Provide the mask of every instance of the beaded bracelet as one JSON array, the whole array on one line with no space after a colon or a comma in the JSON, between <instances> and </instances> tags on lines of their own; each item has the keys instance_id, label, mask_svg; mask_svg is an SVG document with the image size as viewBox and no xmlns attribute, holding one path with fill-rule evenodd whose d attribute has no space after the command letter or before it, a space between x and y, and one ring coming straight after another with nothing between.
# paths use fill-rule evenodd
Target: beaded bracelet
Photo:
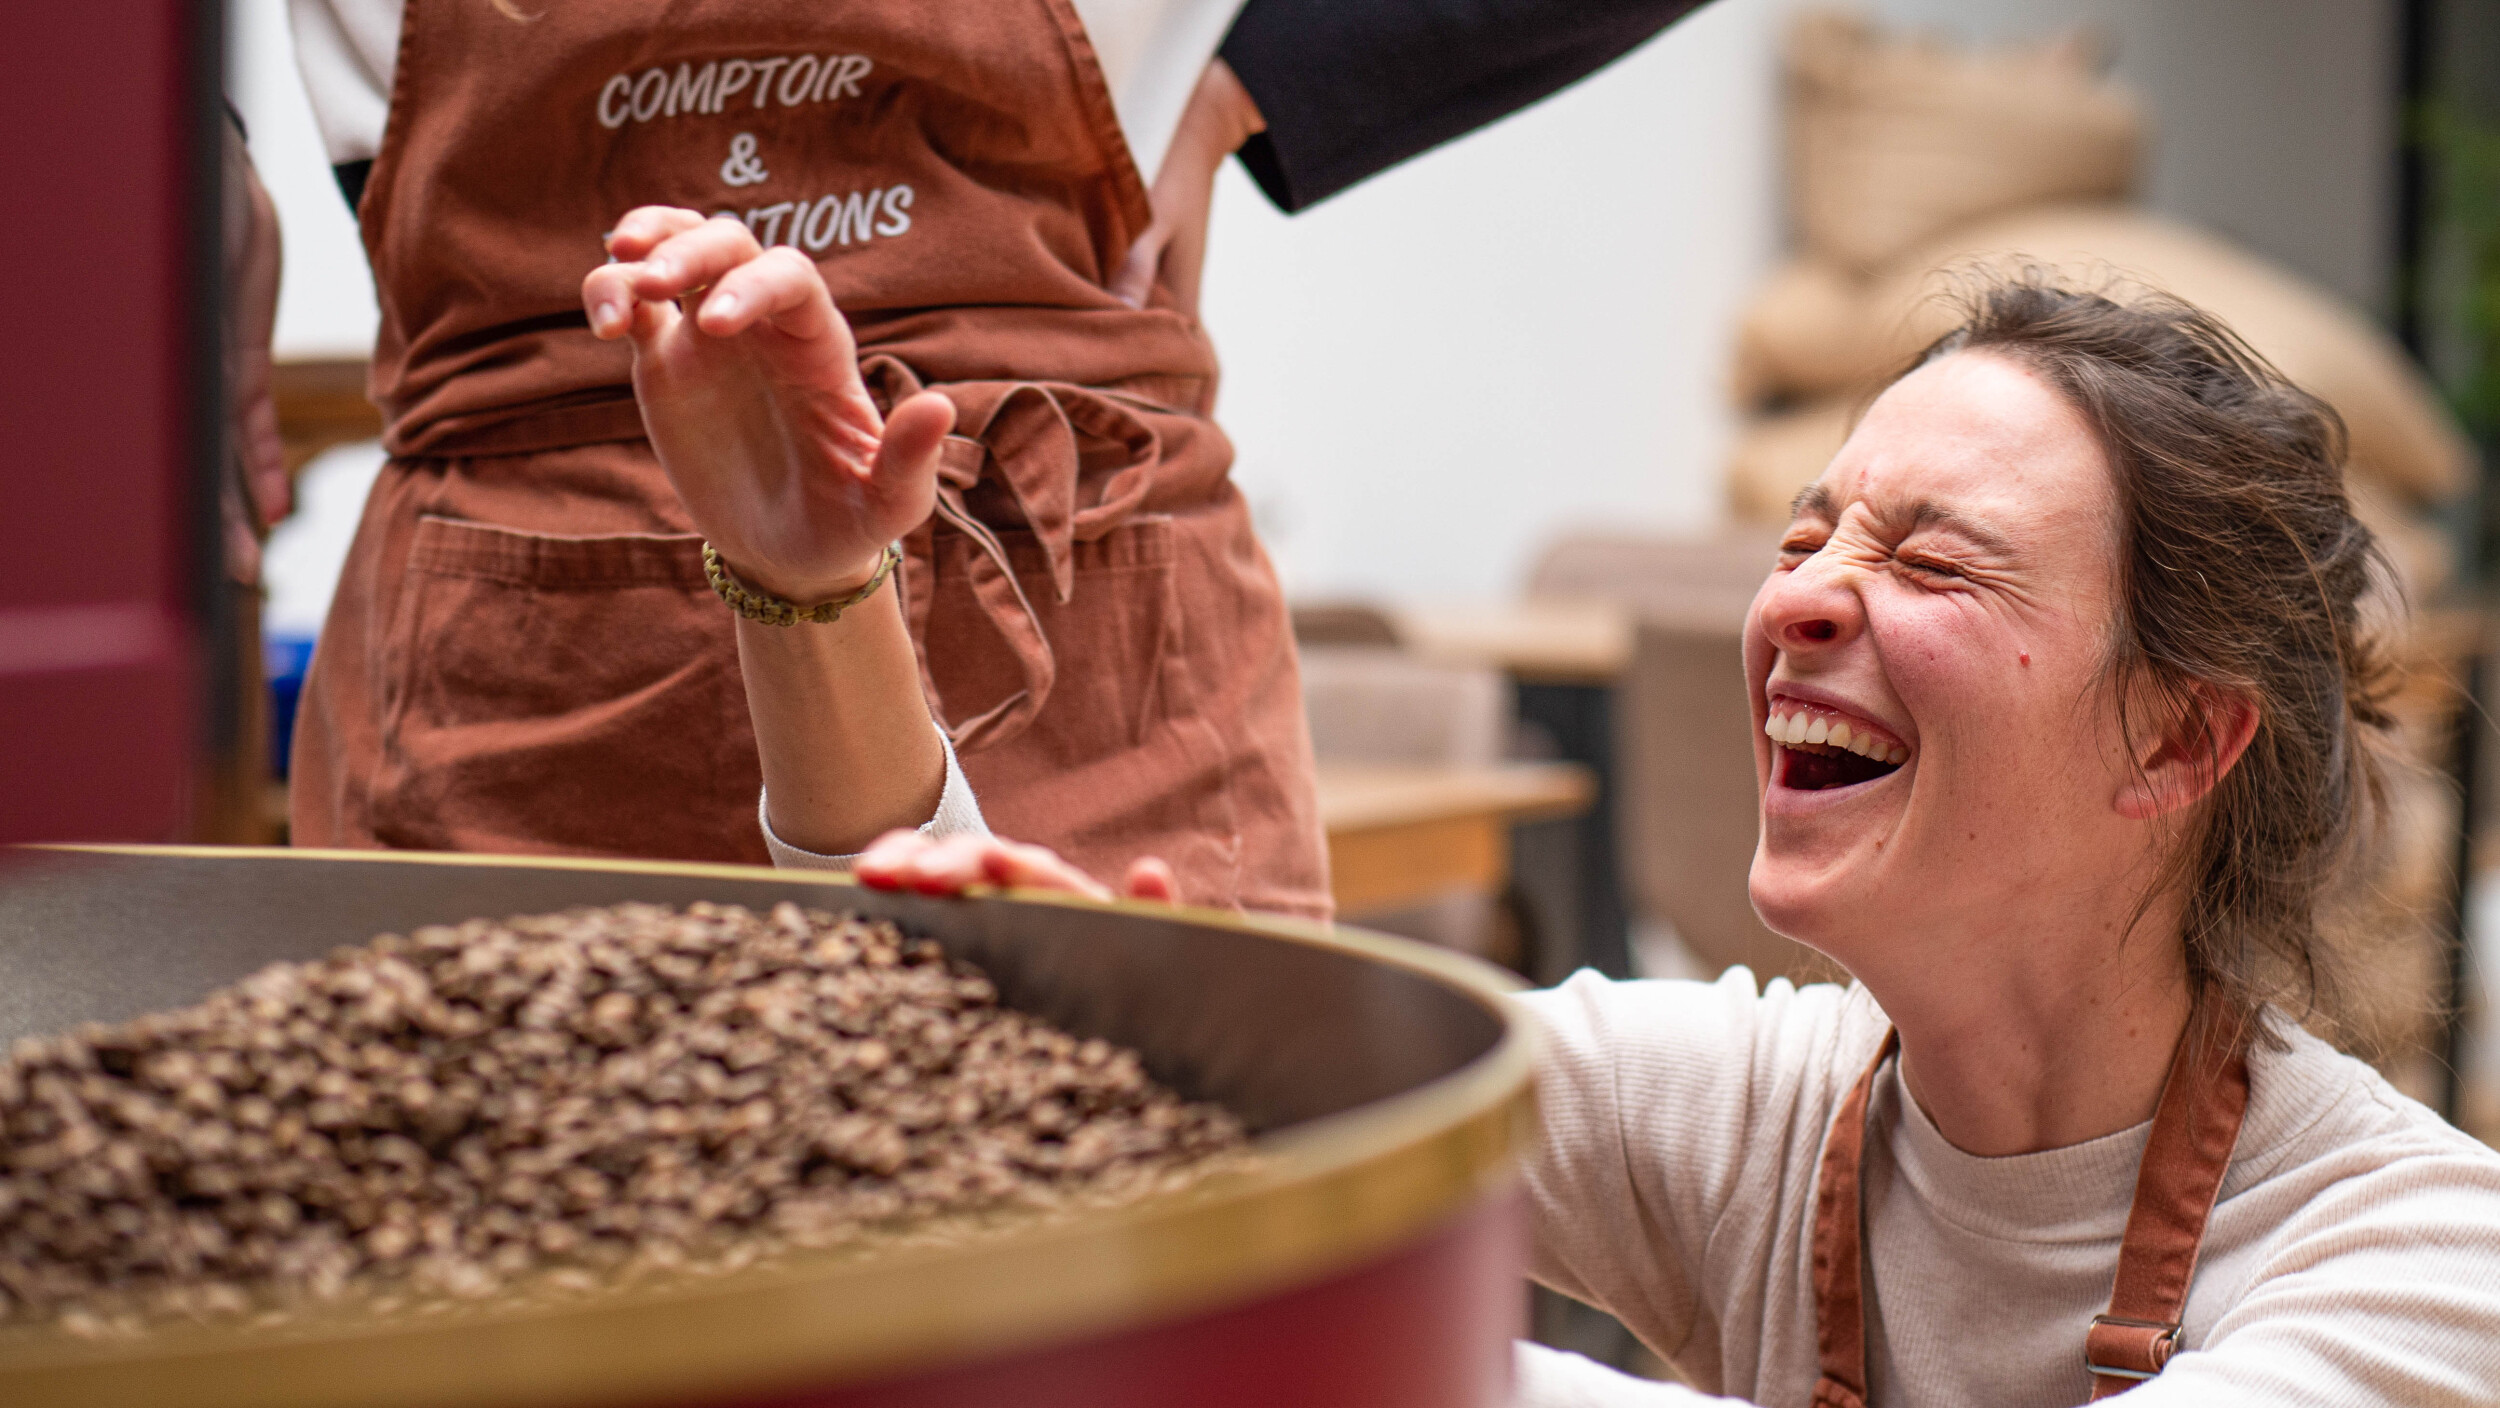
<instances>
[{"instance_id":1,"label":"beaded bracelet","mask_svg":"<svg viewBox=\"0 0 2500 1408\"><path fill-rule=\"evenodd\" d=\"M708 540L703 547L703 562L708 581L718 596L740 616L767 625L830 624L838 620L843 612L861 603L877 592L898 566L902 556L898 545L890 544L884 549L879 566L867 582L844 598L806 607L769 594L750 589L735 579Z\"/></svg>"}]
</instances>

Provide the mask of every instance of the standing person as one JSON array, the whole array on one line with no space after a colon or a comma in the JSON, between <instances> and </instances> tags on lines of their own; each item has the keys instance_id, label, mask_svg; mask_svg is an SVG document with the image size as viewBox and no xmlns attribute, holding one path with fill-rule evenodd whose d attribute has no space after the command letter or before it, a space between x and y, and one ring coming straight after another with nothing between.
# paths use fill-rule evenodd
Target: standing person
<instances>
[{"instance_id":1,"label":"standing person","mask_svg":"<svg viewBox=\"0 0 2500 1408\"><path fill-rule=\"evenodd\" d=\"M1192 897L1213 904L1323 912L1326 886L1286 611L1210 420L1216 363L1203 329L1159 299L1131 307L1107 288L1152 214L1097 53L1069 0L1021 0L983 7L545 4L520 20L480 0L410 0L398 17L388 118L358 207L384 313L372 378L393 458L375 486L314 665L297 738L294 820L300 843L765 859L756 761L730 614L714 596L686 513L645 439L627 351L584 327L580 282L622 213L655 202L736 213L758 241L810 255L851 315L861 364L886 407L935 386L955 411L933 512L905 534L900 603L923 656L925 692L996 817L1086 852L1103 843L1168 845ZM922 748L910 809L928 818L941 794L942 751ZM799 844L840 850L846 837L804 835Z\"/></svg>"},{"instance_id":2,"label":"standing person","mask_svg":"<svg viewBox=\"0 0 2500 1408\"><path fill-rule=\"evenodd\" d=\"M207 635L221 646L209 663L215 704L208 732L212 743L193 792L193 839L226 844L262 844L270 838L264 791L270 771L267 706L259 616L262 597L262 539L289 507L291 490L272 392L271 346L282 261L281 233L274 205L252 164L242 118L229 102L222 137L221 243L224 307L222 346L227 441L219 476L220 547L224 571Z\"/></svg>"},{"instance_id":3,"label":"standing person","mask_svg":"<svg viewBox=\"0 0 2500 1408\"><path fill-rule=\"evenodd\" d=\"M712 594L686 511L643 437L626 352L583 327L578 281L619 212L652 203L734 214L759 242L811 255L849 321L873 400L886 410L934 388L954 411L930 516L908 527L896 592L946 744L896 739L891 708L833 724L829 753L905 763L864 831L792 829L795 849L841 852L889 824L943 814L954 752L999 823L1095 861L1145 848L1170 857L1188 899L1323 914L1326 875L1282 595L1228 475L1231 448L1210 420L1216 361L1191 306L1213 167L1257 129L1258 110L1212 53L1236 4L1034 0L967 11L889 6L499 7L483 0L297 0L298 52L363 229L384 311L372 382L393 458L375 487L306 688L294 767L297 842L763 859L768 851L735 628ZM1643 5L1652 30L1685 7Z\"/></svg>"}]
</instances>

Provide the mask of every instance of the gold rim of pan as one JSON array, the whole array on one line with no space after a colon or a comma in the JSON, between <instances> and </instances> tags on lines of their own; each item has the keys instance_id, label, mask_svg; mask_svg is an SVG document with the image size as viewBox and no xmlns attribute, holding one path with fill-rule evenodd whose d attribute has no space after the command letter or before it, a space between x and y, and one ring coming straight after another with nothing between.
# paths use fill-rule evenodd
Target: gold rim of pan
<instances>
[{"instance_id":1,"label":"gold rim of pan","mask_svg":"<svg viewBox=\"0 0 2500 1408\"><path fill-rule=\"evenodd\" d=\"M767 1266L711 1278L674 1279L569 1303L465 1307L389 1322L308 1314L300 1325L243 1332L177 1325L136 1340L81 1340L53 1331L0 1335L0 1401L21 1408L140 1401L159 1408L518 1408L693 1397L718 1401L795 1386L848 1382L1178 1319L1355 1267L1512 1186L1530 1112L1535 1036L1491 967L1413 942L1290 919L1016 891L1000 896L1034 904L1151 915L1345 952L1432 977L1467 994L1504 1022L1498 1044L1462 1069L1408 1092L1259 1139L1247 1169L1216 1174L1180 1193L980 1237L974 1246L792 1254ZM57 849L122 854L590 870L852 887L847 876L735 865L224 847L79 846Z\"/></svg>"}]
</instances>

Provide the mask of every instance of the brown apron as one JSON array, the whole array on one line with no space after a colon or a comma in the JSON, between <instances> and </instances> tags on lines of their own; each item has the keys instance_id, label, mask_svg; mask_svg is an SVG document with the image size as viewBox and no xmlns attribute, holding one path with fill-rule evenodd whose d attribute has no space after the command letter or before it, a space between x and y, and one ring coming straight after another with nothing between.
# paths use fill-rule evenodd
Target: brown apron
<instances>
[{"instance_id":1,"label":"brown apron","mask_svg":"<svg viewBox=\"0 0 2500 1408\"><path fill-rule=\"evenodd\" d=\"M541 0L518 21L485 0L407 0L387 134L359 211L384 315L371 382L393 456L371 497L308 682L293 769L297 843L765 860L754 811L759 777L727 610L708 594L689 523L643 437L626 347L589 336L578 293L605 230L630 207L663 202L744 218L761 239L809 252L854 326L869 383L887 403L929 386L957 403L936 515L908 538L902 597L931 699L995 828L1051 844L1100 873L1143 853L1167 857L1191 902L1324 915L1327 880L1287 613L1230 471L1231 445L1209 419L1218 366L1205 332L1165 298L1133 310L1103 288L1150 213L1090 46L1068 0L962 5L784 0Z\"/></svg>"},{"instance_id":2,"label":"brown apron","mask_svg":"<svg viewBox=\"0 0 2500 1408\"><path fill-rule=\"evenodd\" d=\"M2093 1319L2081 1346L2098 1401L2157 1375L2178 1349L2188 1293L2205 1225L2230 1162L2249 1094L2244 1025L2217 1004L2201 1003L2176 1051L2151 1128L2121 1245L2109 1310ZM1864 1313L1860 1175L1867 1109L1874 1081L1899 1044L1894 1030L1839 1107L1822 1152L1813 1231L1813 1273L1820 1372L1812 1408L1866 1408L1867 1354Z\"/></svg>"}]
</instances>

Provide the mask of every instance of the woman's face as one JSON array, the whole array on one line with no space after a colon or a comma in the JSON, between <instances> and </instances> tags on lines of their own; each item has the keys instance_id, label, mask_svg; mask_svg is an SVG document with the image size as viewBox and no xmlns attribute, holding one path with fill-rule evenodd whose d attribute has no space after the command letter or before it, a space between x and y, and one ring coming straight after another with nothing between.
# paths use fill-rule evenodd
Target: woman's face
<instances>
[{"instance_id":1,"label":"woman's face","mask_svg":"<svg viewBox=\"0 0 2500 1408\"><path fill-rule=\"evenodd\" d=\"M2147 854L2143 825L2118 811L2131 772L2101 672L2114 610L2116 509L2112 479L2094 436L2068 402L2016 362L1982 352L1951 355L1902 379L1877 401L1821 478L1801 497L1779 560L1751 608L1744 642L1762 797L1762 830L1749 886L1766 923L1859 971L1916 938L1924 960L2017 936L2027 912L2100 912Z\"/></svg>"}]
</instances>

